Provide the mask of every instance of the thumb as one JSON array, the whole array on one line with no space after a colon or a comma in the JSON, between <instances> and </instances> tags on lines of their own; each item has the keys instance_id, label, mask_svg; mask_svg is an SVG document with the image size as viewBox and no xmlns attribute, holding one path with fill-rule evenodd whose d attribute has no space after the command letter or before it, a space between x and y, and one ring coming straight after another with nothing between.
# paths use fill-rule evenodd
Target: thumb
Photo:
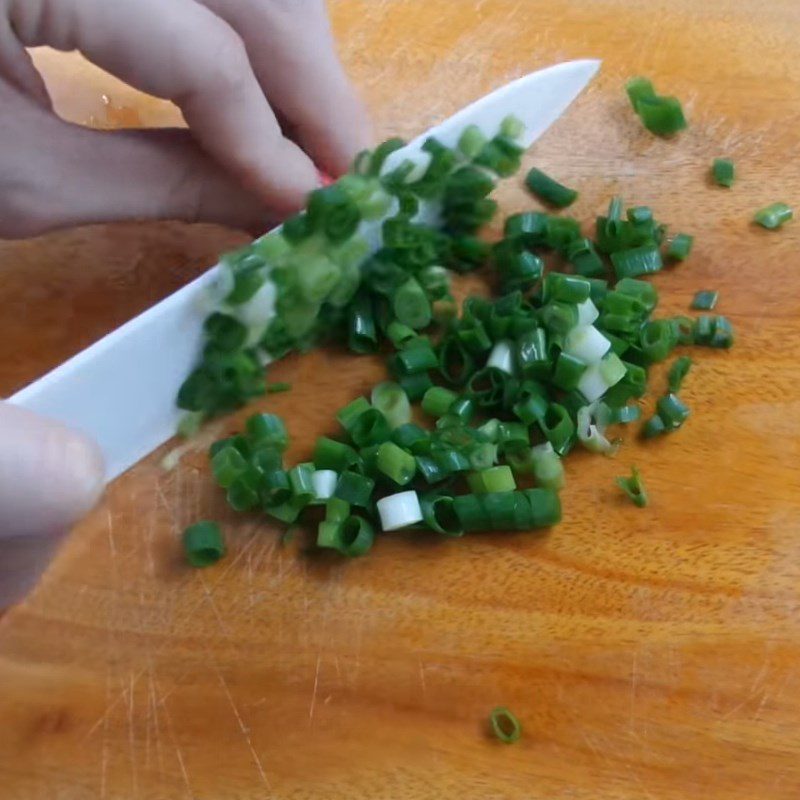
<instances>
[{"instance_id":1,"label":"thumb","mask_svg":"<svg viewBox=\"0 0 800 800\"><path fill-rule=\"evenodd\" d=\"M176 219L192 222L212 222L261 234L276 224L277 218L256 195L245 189L229 171L204 152L188 131L181 129L98 131L67 123L29 105L24 114L36 120L36 125L24 124L20 116L11 169L23 173L19 182L26 190L5 198L13 206L5 210L0 196L0 237L14 238L37 235L61 227L126 220Z\"/></svg>"},{"instance_id":2,"label":"thumb","mask_svg":"<svg viewBox=\"0 0 800 800\"><path fill-rule=\"evenodd\" d=\"M104 480L103 460L96 446L82 436L58 424L8 403L0 403L0 436L4 444L0 451L0 546L2 550L0 561L0 608L17 601L31 588L46 567L64 533L94 506L103 490Z\"/></svg>"}]
</instances>

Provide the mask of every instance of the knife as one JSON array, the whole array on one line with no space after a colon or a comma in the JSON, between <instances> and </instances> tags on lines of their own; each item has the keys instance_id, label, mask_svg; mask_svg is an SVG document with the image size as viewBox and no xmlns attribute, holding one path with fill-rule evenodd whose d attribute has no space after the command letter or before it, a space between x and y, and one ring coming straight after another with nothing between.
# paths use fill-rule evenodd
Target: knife
<instances>
[{"instance_id":1,"label":"knife","mask_svg":"<svg viewBox=\"0 0 800 800\"><path fill-rule=\"evenodd\" d=\"M203 323L208 312L204 299L218 272L216 267L109 334L10 398L10 402L61 422L92 437L100 446L106 461L106 480L114 479L175 434L181 414L175 403L179 388L197 361L203 344ZM432 135L448 147L455 148L462 130L469 125L477 125L488 138L494 135L504 117L513 114L526 125L520 143L527 148L558 119L596 73L601 62L594 60L578 60L549 67L518 79L483 97L423 134L390 156L394 163L424 158L422 144Z\"/></svg>"}]
</instances>

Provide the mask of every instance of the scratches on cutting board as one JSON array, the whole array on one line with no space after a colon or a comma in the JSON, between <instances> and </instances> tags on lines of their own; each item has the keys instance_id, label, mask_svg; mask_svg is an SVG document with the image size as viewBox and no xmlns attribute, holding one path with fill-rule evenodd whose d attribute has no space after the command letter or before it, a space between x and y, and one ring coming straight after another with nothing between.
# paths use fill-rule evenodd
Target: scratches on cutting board
<instances>
[{"instance_id":1,"label":"scratches on cutting board","mask_svg":"<svg viewBox=\"0 0 800 800\"><path fill-rule=\"evenodd\" d=\"M127 707L128 741L131 774L132 792L132 797L136 799L139 795L138 788L138 772L136 742L135 729L135 687L138 676L135 681L133 671L132 670L129 675L129 685L127 689Z\"/></svg>"},{"instance_id":2,"label":"scratches on cutting board","mask_svg":"<svg viewBox=\"0 0 800 800\"><path fill-rule=\"evenodd\" d=\"M250 732L250 728L246 725L239 708L235 702L229 686L218 665L215 659L209 655L210 664L212 664L222 689L234 716L244 742L249 751L262 783L272 793L272 788L269 780L266 774L261 760L253 744Z\"/></svg>"},{"instance_id":3,"label":"scratches on cutting board","mask_svg":"<svg viewBox=\"0 0 800 800\"><path fill-rule=\"evenodd\" d=\"M309 724L311 724L313 720L318 690L321 661L321 654L318 654L317 657L313 687L309 709Z\"/></svg>"},{"instance_id":4,"label":"scratches on cutting board","mask_svg":"<svg viewBox=\"0 0 800 800\"><path fill-rule=\"evenodd\" d=\"M191 800L195 797L184 758L182 750L176 736L174 721L166 701L167 696L162 695L158 704L163 711L168 734L175 751L175 755L186 790L186 796ZM153 681L157 692L161 692L158 682L154 675Z\"/></svg>"}]
</instances>

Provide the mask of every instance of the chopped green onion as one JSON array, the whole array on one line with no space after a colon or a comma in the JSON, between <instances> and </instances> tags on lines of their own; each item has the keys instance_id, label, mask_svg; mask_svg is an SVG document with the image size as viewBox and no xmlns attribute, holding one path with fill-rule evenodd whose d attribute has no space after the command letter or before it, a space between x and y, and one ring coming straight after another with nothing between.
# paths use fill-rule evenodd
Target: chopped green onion
<instances>
[{"instance_id":1,"label":"chopped green onion","mask_svg":"<svg viewBox=\"0 0 800 800\"><path fill-rule=\"evenodd\" d=\"M403 350L399 351L395 357L398 364L401 370L402 374L409 375L435 368L439 365L439 360L435 352L426 339L417 343L415 342L409 343Z\"/></svg>"},{"instance_id":2,"label":"chopped green onion","mask_svg":"<svg viewBox=\"0 0 800 800\"><path fill-rule=\"evenodd\" d=\"M398 382L408 397L410 402L417 402L421 400L425 393L433 384L428 372L419 372L412 374L398 376Z\"/></svg>"},{"instance_id":3,"label":"chopped green onion","mask_svg":"<svg viewBox=\"0 0 800 800\"><path fill-rule=\"evenodd\" d=\"M491 467L468 475L468 484L473 493L480 494L504 492L508 492L516 490L516 483L511 468L505 465Z\"/></svg>"},{"instance_id":4,"label":"chopped green onion","mask_svg":"<svg viewBox=\"0 0 800 800\"><path fill-rule=\"evenodd\" d=\"M326 519L318 525L317 547L333 549L347 557L358 557L366 554L372 547L374 540L374 530L371 524L361 517L356 515L351 515L341 521L331 521Z\"/></svg>"},{"instance_id":5,"label":"chopped green onion","mask_svg":"<svg viewBox=\"0 0 800 800\"><path fill-rule=\"evenodd\" d=\"M401 349L418 336L417 332L413 329L395 320L393 320L389 325L387 329L387 335L392 343L397 349Z\"/></svg>"},{"instance_id":6,"label":"chopped green onion","mask_svg":"<svg viewBox=\"0 0 800 800\"><path fill-rule=\"evenodd\" d=\"M488 140L477 125L468 125L463 131L458 142L458 148L464 156L471 160L477 156L486 144Z\"/></svg>"},{"instance_id":7,"label":"chopped green onion","mask_svg":"<svg viewBox=\"0 0 800 800\"><path fill-rule=\"evenodd\" d=\"M355 450L347 444L325 437L319 437L316 442L313 458L314 465L318 469L329 469L339 473L359 463L360 459Z\"/></svg>"},{"instance_id":8,"label":"chopped green onion","mask_svg":"<svg viewBox=\"0 0 800 800\"><path fill-rule=\"evenodd\" d=\"M680 101L676 97L662 96L649 97L642 96L638 99L636 110L645 127L651 132L659 136L668 137L686 128L687 124Z\"/></svg>"},{"instance_id":9,"label":"chopped green onion","mask_svg":"<svg viewBox=\"0 0 800 800\"><path fill-rule=\"evenodd\" d=\"M352 515L341 524L338 549L341 554L347 557L358 557L364 555L371 549L374 539L374 530L371 524L360 516Z\"/></svg>"},{"instance_id":10,"label":"chopped green onion","mask_svg":"<svg viewBox=\"0 0 800 800\"><path fill-rule=\"evenodd\" d=\"M577 357L566 352L562 352L559 356L555 364L552 381L558 387L566 391L577 388L583 375L587 370L589 365Z\"/></svg>"},{"instance_id":11,"label":"chopped green onion","mask_svg":"<svg viewBox=\"0 0 800 800\"><path fill-rule=\"evenodd\" d=\"M487 361L487 367L498 370L509 375L514 375L514 358L512 348L513 343L507 340L501 340L495 344Z\"/></svg>"},{"instance_id":12,"label":"chopped green onion","mask_svg":"<svg viewBox=\"0 0 800 800\"><path fill-rule=\"evenodd\" d=\"M643 99L652 100L657 97L655 90L652 83L649 79L642 77L634 77L626 83L626 91L633 108L638 114L639 108L639 104Z\"/></svg>"},{"instance_id":13,"label":"chopped green onion","mask_svg":"<svg viewBox=\"0 0 800 800\"><path fill-rule=\"evenodd\" d=\"M688 374L693 363L691 358L687 356L681 356L674 361L669 370L668 375L668 384L670 393L677 393L680 389L685 378Z\"/></svg>"},{"instance_id":14,"label":"chopped green onion","mask_svg":"<svg viewBox=\"0 0 800 800\"><path fill-rule=\"evenodd\" d=\"M374 317L372 301L366 291L359 291L348 309L348 345L353 352L361 354L374 353L378 345L378 336Z\"/></svg>"},{"instance_id":15,"label":"chopped green onion","mask_svg":"<svg viewBox=\"0 0 800 800\"><path fill-rule=\"evenodd\" d=\"M522 728L520 723L511 711L505 707L498 707L492 710L489 718L492 731L499 740L506 744L511 744L519 740L522 733Z\"/></svg>"},{"instance_id":16,"label":"chopped green onion","mask_svg":"<svg viewBox=\"0 0 800 800\"><path fill-rule=\"evenodd\" d=\"M337 182L329 186L313 191L309 196L307 215L310 223L314 228L323 232L330 242L339 243L348 240L355 233L361 219L361 215L358 205Z\"/></svg>"},{"instance_id":17,"label":"chopped green onion","mask_svg":"<svg viewBox=\"0 0 800 800\"><path fill-rule=\"evenodd\" d=\"M782 227L783 224L793 218L793 211L791 207L786 204L781 202L777 202L763 208L756 212L754 216L754 222L767 229L776 229Z\"/></svg>"},{"instance_id":18,"label":"chopped green onion","mask_svg":"<svg viewBox=\"0 0 800 800\"><path fill-rule=\"evenodd\" d=\"M614 455L618 449L618 443L611 442L604 436L605 424L600 423L597 403L580 408L578 412L576 425L578 439L583 446L591 452L600 453L604 455Z\"/></svg>"},{"instance_id":19,"label":"chopped green onion","mask_svg":"<svg viewBox=\"0 0 800 800\"><path fill-rule=\"evenodd\" d=\"M581 237L580 224L576 219L565 217L548 216L545 222L545 242L546 246L561 253L566 253L572 242Z\"/></svg>"},{"instance_id":20,"label":"chopped green onion","mask_svg":"<svg viewBox=\"0 0 800 800\"><path fill-rule=\"evenodd\" d=\"M526 377L542 377L549 374L551 363L548 351L546 330L537 328L520 337L516 344L516 360L522 373Z\"/></svg>"},{"instance_id":21,"label":"chopped green onion","mask_svg":"<svg viewBox=\"0 0 800 800\"><path fill-rule=\"evenodd\" d=\"M562 509L558 493L552 488L540 487L542 488L528 489L521 492L529 502L531 514L530 521L530 527L549 527L561 521L562 515Z\"/></svg>"},{"instance_id":22,"label":"chopped green onion","mask_svg":"<svg viewBox=\"0 0 800 800\"><path fill-rule=\"evenodd\" d=\"M375 444L380 444L389 439L391 431L389 423L381 411L374 407L370 407L354 419L347 429L348 433L354 444L358 447L363 447Z\"/></svg>"},{"instance_id":23,"label":"chopped green onion","mask_svg":"<svg viewBox=\"0 0 800 800\"><path fill-rule=\"evenodd\" d=\"M399 485L405 485L412 480L416 472L416 464L414 456L402 449L395 442L388 441L381 444L377 452L376 461L377 470Z\"/></svg>"},{"instance_id":24,"label":"chopped green onion","mask_svg":"<svg viewBox=\"0 0 800 800\"><path fill-rule=\"evenodd\" d=\"M500 135L513 139L518 139L525 133L526 127L523 121L513 115L509 115L502 120L500 126Z\"/></svg>"},{"instance_id":25,"label":"chopped green onion","mask_svg":"<svg viewBox=\"0 0 800 800\"><path fill-rule=\"evenodd\" d=\"M222 350L229 352L238 350L244 345L248 334L247 327L233 317L222 313L216 312L206 319L204 326L204 333L209 341Z\"/></svg>"},{"instance_id":26,"label":"chopped green onion","mask_svg":"<svg viewBox=\"0 0 800 800\"><path fill-rule=\"evenodd\" d=\"M414 423L407 423L396 428L392 434L392 440L399 446L415 455L429 453L431 446L431 434Z\"/></svg>"},{"instance_id":27,"label":"chopped green onion","mask_svg":"<svg viewBox=\"0 0 800 800\"><path fill-rule=\"evenodd\" d=\"M635 225L646 225L652 222L653 218L652 210L646 206L638 206L634 207L628 208L626 214L629 221Z\"/></svg>"},{"instance_id":28,"label":"chopped green onion","mask_svg":"<svg viewBox=\"0 0 800 800\"><path fill-rule=\"evenodd\" d=\"M586 278L554 272L548 272L544 282L544 301L553 300L577 305L589 299L592 286Z\"/></svg>"},{"instance_id":29,"label":"chopped green onion","mask_svg":"<svg viewBox=\"0 0 800 800\"><path fill-rule=\"evenodd\" d=\"M451 405L447 412L447 416L456 418L460 423L465 424L469 422L476 412L476 408L474 400L469 397L463 396L457 398Z\"/></svg>"},{"instance_id":30,"label":"chopped green onion","mask_svg":"<svg viewBox=\"0 0 800 800\"><path fill-rule=\"evenodd\" d=\"M690 307L694 310L704 310L706 311L713 310L717 303L719 295L717 291L709 290L699 291L695 294Z\"/></svg>"},{"instance_id":31,"label":"chopped green onion","mask_svg":"<svg viewBox=\"0 0 800 800\"><path fill-rule=\"evenodd\" d=\"M608 409L608 424L626 424L637 421L641 418L641 407L634 405L627 405Z\"/></svg>"},{"instance_id":32,"label":"chopped green onion","mask_svg":"<svg viewBox=\"0 0 800 800\"><path fill-rule=\"evenodd\" d=\"M417 470L422 476L428 484L434 484L442 482L449 477L450 472L446 467L431 456L425 455L416 455L415 459Z\"/></svg>"},{"instance_id":33,"label":"chopped green onion","mask_svg":"<svg viewBox=\"0 0 800 800\"><path fill-rule=\"evenodd\" d=\"M440 494L427 494L421 498L420 503L424 523L431 529L440 534L451 537L461 537L464 533L464 529L455 511L453 497Z\"/></svg>"},{"instance_id":34,"label":"chopped green onion","mask_svg":"<svg viewBox=\"0 0 800 800\"><path fill-rule=\"evenodd\" d=\"M424 520L418 496L415 491L405 491L383 498L377 502L377 510L381 521L382 531L389 532L414 525Z\"/></svg>"},{"instance_id":35,"label":"chopped green onion","mask_svg":"<svg viewBox=\"0 0 800 800\"><path fill-rule=\"evenodd\" d=\"M315 500L324 501L330 500L333 497L338 479L338 475L335 471L326 469L322 470L315 470L311 477L313 491Z\"/></svg>"},{"instance_id":36,"label":"chopped green onion","mask_svg":"<svg viewBox=\"0 0 800 800\"><path fill-rule=\"evenodd\" d=\"M509 238L519 238L524 247L535 247L544 245L546 236L548 215L542 212L524 212L510 216L506 219L504 227L504 237Z\"/></svg>"},{"instance_id":37,"label":"chopped green onion","mask_svg":"<svg viewBox=\"0 0 800 800\"><path fill-rule=\"evenodd\" d=\"M266 391L270 394L283 393L291 390L293 384L286 382L278 382L271 384L267 385Z\"/></svg>"},{"instance_id":38,"label":"chopped green onion","mask_svg":"<svg viewBox=\"0 0 800 800\"><path fill-rule=\"evenodd\" d=\"M313 480L315 472L313 463L301 463L289 470L288 475L290 485L294 499L303 505L306 505L314 499L316 499L316 493Z\"/></svg>"},{"instance_id":39,"label":"chopped green onion","mask_svg":"<svg viewBox=\"0 0 800 800\"><path fill-rule=\"evenodd\" d=\"M646 245L611 253L611 260L618 279L638 277L642 275L651 274L662 269L663 263L660 251L657 245Z\"/></svg>"},{"instance_id":40,"label":"chopped green onion","mask_svg":"<svg viewBox=\"0 0 800 800\"><path fill-rule=\"evenodd\" d=\"M615 292L623 294L640 302L645 311L649 313L654 310L658 302L658 293L656 287L647 282L630 278L625 278L618 281L614 288Z\"/></svg>"},{"instance_id":41,"label":"chopped green onion","mask_svg":"<svg viewBox=\"0 0 800 800\"><path fill-rule=\"evenodd\" d=\"M537 168L532 168L526 176L525 183L529 191L543 202L556 208L562 209L571 205L578 197L578 192L565 186L551 178Z\"/></svg>"},{"instance_id":42,"label":"chopped green onion","mask_svg":"<svg viewBox=\"0 0 800 800\"><path fill-rule=\"evenodd\" d=\"M645 439L655 438L665 433L667 429L663 420L659 415L653 415L645 424L642 429L642 434Z\"/></svg>"},{"instance_id":43,"label":"chopped green onion","mask_svg":"<svg viewBox=\"0 0 800 800\"><path fill-rule=\"evenodd\" d=\"M183 545L186 559L191 566L200 568L209 566L220 560L225 554L225 546L220 527L217 523L209 521L201 521L186 528L183 534Z\"/></svg>"},{"instance_id":44,"label":"chopped green onion","mask_svg":"<svg viewBox=\"0 0 800 800\"><path fill-rule=\"evenodd\" d=\"M735 180L735 166L733 160L726 158L717 158L713 160L712 171L713 178L717 185L725 187L731 187Z\"/></svg>"},{"instance_id":45,"label":"chopped green onion","mask_svg":"<svg viewBox=\"0 0 800 800\"><path fill-rule=\"evenodd\" d=\"M575 430L575 425L566 409L562 405L551 403L544 416L537 421L543 433L558 455L563 455L571 449L574 440Z\"/></svg>"},{"instance_id":46,"label":"chopped green onion","mask_svg":"<svg viewBox=\"0 0 800 800\"><path fill-rule=\"evenodd\" d=\"M659 362L665 360L673 350L676 344L675 329L668 320L657 320L646 323L642 328L640 334L640 342L643 353L649 362Z\"/></svg>"},{"instance_id":47,"label":"chopped green onion","mask_svg":"<svg viewBox=\"0 0 800 800\"><path fill-rule=\"evenodd\" d=\"M564 470L562 461L549 441L543 444L535 446L531 449L530 457L534 478L540 487L554 491L558 491L564 487Z\"/></svg>"},{"instance_id":48,"label":"chopped green onion","mask_svg":"<svg viewBox=\"0 0 800 800\"><path fill-rule=\"evenodd\" d=\"M579 360L583 365L598 363L611 348L610 340L592 325L573 328L566 336L564 342L562 356L567 355ZM571 386L561 388L575 388Z\"/></svg>"},{"instance_id":49,"label":"chopped green onion","mask_svg":"<svg viewBox=\"0 0 800 800\"><path fill-rule=\"evenodd\" d=\"M351 510L350 504L344 500L336 497L332 497L325 503L325 520L329 522L339 523L343 522L350 516Z\"/></svg>"},{"instance_id":50,"label":"chopped green onion","mask_svg":"<svg viewBox=\"0 0 800 800\"><path fill-rule=\"evenodd\" d=\"M379 384L374 387L371 394L371 404L382 413L389 424L390 429L393 430L410 422L411 418L411 408L408 396L399 384L387 381Z\"/></svg>"},{"instance_id":51,"label":"chopped green onion","mask_svg":"<svg viewBox=\"0 0 800 800\"><path fill-rule=\"evenodd\" d=\"M687 234L679 233L673 238L668 247L666 253L667 258L673 260L682 261L686 259L690 253L693 245L693 237Z\"/></svg>"},{"instance_id":52,"label":"chopped green onion","mask_svg":"<svg viewBox=\"0 0 800 800\"><path fill-rule=\"evenodd\" d=\"M677 344L682 346L695 344L695 324L693 320L686 316L673 317L669 321L672 326Z\"/></svg>"},{"instance_id":53,"label":"chopped green onion","mask_svg":"<svg viewBox=\"0 0 800 800\"><path fill-rule=\"evenodd\" d=\"M588 278L592 278L601 276L605 274L605 267L601 258L596 251L594 243L590 239L584 238L579 238L571 241L566 252L566 258L573 266L577 274Z\"/></svg>"},{"instance_id":54,"label":"chopped green onion","mask_svg":"<svg viewBox=\"0 0 800 800\"><path fill-rule=\"evenodd\" d=\"M422 399L422 407L423 411L431 416L438 418L443 417L458 398L456 393L443 387L433 386L425 392L425 394Z\"/></svg>"},{"instance_id":55,"label":"chopped green onion","mask_svg":"<svg viewBox=\"0 0 800 800\"><path fill-rule=\"evenodd\" d=\"M459 496L453 498L453 509L461 527L467 532L488 530L492 527L489 515L482 502L480 496L471 494Z\"/></svg>"},{"instance_id":56,"label":"chopped green onion","mask_svg":"<svg viewBox=\"0 0 800 800\"><path fill-rule=\"evenodd\" d=\"M542 308L542 321L548 330L556 334L565 334L577 325L579 321L579 312L577 306L572 303L566 303L555 301L551 301Z\"/></svg>"},{"instance_id":57,"label":"chopped green onion","mask_svg":"<svg viewBox=\"0 0 800 800\"><path fill-rule=\"evenodd\" d=\"M348 404L337 412L336 417L341 426L348 432L352 429L359 417L373 408L369 401L362 396L360 396Z\"/></svg>"},{"instance_id":58,"label":"chopped green onion","mask_svg":"<svg viewBox=\"0 0 800 800\"><path fill-rule=\"evenodd\" d=\"M263 475L262 479L261 494L265 508L273 508L284 505L290 501L292 496L291 486L288 473L282 469L275 469Z\"/></svg>"},{"instance_id":59,"label":"chopped green onion","mask_svg":"<svg viewBox=\"0 0 800 800\"><path fill-rule=\"evenodd\" d=\"M629 368L615 353L609 351L599 363L590 365L583 374L578 384L577 389L583 396L590 403L603 397L607 391L624 379L628 372Z\"/></svg>"},{"instance_id":60,"label":"chopped green onion","mask_svg":"<svg viewBox=\"0 0 800 800\"><path fill-rule=\"evenodd\" d=\"M348 470L346 470L340 474L334 496L353 505L368 508L370 504L371 495L374 488L375 482L367 476Z\"/></svg>"},{"instance_id":61,"label":"chopped green onion","mask_svg":"<svg viewBox=\"0 0 800 800\"><path fill-rule=\"evenodd\" d=\"M418 330L427 326L431 320L432 311L430 302L419 282L413 278L409 278L397 291L392 299L392 306L394 314L400 322L414 329Z\"/></svg>"},{"instance_id":62,"label":"chopped green onion","mask_svg":"<svg viewBox=\"0 0 800 800\"><path fill-rule=\"evenodd\" d=\"M458 335L449 335L443 339L439 346L439 372L448 383L459 386L463 384L474 371L475 361L464 341Z\"/></svg>"},{"instance_id":63,"label":"chopped green onion","mask_svg":"<svg viewBox=\"0 0 800 800\"><path fill-rule=\"evenodd\" d=\"M675 430L681 427L690 414L689 409L675 393L671 393L657 400L657 412L667 430Z\"/></svg>"},{"instance_id":64,"label":"chopped green onion","mask_svg":"<svg viewBox=\"0 0 800 800\"><path fill-rule=\"evenodd\" d=\"M211 462L212 472L217 483L221 487L225 489L230 488L237 479L248 470L248 463L242 454L233 446L227 446L217 452L212 458Z\"/></svg>"},{"instance_id":65,"label":"chopped green onion","mask_svg":"<svg viewBox=\"0 0 800 800\"><path fill-rule=\"evenodd\" d=\"M642 482L640 473L637 467L633 466L631 469L631 477L618 477L614 480L617 485L634 504L639 507L644 507L648 505L648 496L645 488Z\"/></svg>"},{"instance_id":66,"label":"chopped green onion","mask_svg":"<svg viewBox=\"0 0 800 800\"><path fill-rule=\"evenodd\" d=\"M693 342L697 345L715 348L730 348L733 343L733 329L729 320L723 316L712 316L702 315L695 320Z\"/></svg>"}]
</instances>

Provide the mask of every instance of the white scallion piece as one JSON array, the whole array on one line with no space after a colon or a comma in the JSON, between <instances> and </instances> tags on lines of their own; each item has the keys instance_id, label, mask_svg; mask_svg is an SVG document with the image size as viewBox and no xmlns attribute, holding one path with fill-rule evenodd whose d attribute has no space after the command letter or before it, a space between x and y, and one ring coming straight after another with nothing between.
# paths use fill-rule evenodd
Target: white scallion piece
<instances>
[{"instance_id":1,"label":"white scallion piece","mask_svg":"<svg viewBox=\"0 0 800 800\"><path fill-rule=\"evenodd\" d=\"M605 435L605 424L601 422L602 411L600 402L579 408L577 415L577 433L579 440L584 447L592 452L608 455L614 455L619 448L619 444L610 442Z\"/></svg>"},{"instance_id":2,"label":"white scallion piece","mask_svg":"<svg viewBox=\"0 0 800 800\"><path fill-rule=\"evenodd\" d=\"M514 363L513 346L511 342L507 340L501 340L496 343L487 361L487 367L491 367L496 368L510 375L514 375Z\"/></svg>"},{"instance_id":3,"label":"white scallion piece","mask_svg":"<svg viewBox=\"0 0 800 800\"><path fill-rule=\"evenodd\" d=\"M591 365L601 361L611 347L611 343L601 332L591 325L587 325L574 328L567 333L564 343L564 351L587 364Z\"/></svg>"},{"instance_id":4,"label":"white scallion piece","mask_svg":"<svg viewBox=\"0 0 800 800\"><path fill-rule=\"evenodd\" d=\"M627 372L625 365L616 353L610 352L602 359L599 365L602 376L609 388L615 385L622 380Z\"/></svg>"},{"instance_id":5,"label":"white scallion piece","mask_svg":"<svg viewBox=\"0 0 800 800\"><path fill-rule=\"evenodd\" d=\"M578 313L578 326L592 325L599 317L599 312L591 299L589 298L577 305Z\"/></svg>"},{"instance_id":6,"label":"white scallion piece","mask_svg":"<svg viewBox=\"0 0 800 800\"><path fill-rule=\"evenodd\" d=\"M627 370L624 364L615 353L610 352L598 363L590 365L580 378L577 388L590 404L601 399L607 390L618 383L626 374Z\"/></svg>"},{"instance_id":7,"label":"white scallion piece","mask_svg":"<svg viewBox=\"0 0 800 800\"><path fill-rule=\"evenodd\" d=\"M250 300L240 306L236 307L236 316L248 329L248 336L247 345L251 346L260 340L267 326L275 315L277 290L275 285L271 279L267 278L264 283L253 296Z\"/></svg>"},{"instance_id":8,"label":"white scallion piece","mask_svg":"<svg viewBox=\"0 0 800 800\"><path fill-rule=\"evenodd\" d=\"M332 497L336 488L339 476L335 471L324 469L322 470L316 470L312 475L311 480L316 500L326 500Z\"/></svg>"},{"instance_id":9,"label":"white scallion piece","mask_svg":"<svg viewBox=\"0 0 800 800\"><path fill-rule=\"evenodd\" d=\"M599 363L589 366L580 378L577 388L580 393L585 397L588 402L593 402L601 398L607 390L608 386L602 376Z\"/></svg>"},{"instance_id":10,"label":"white scallion piece","mask_svg":"<svg viewBox=\"0 0 800 800\"><path fill-rule=\"evenodd\" d=\"M531 448L531 459L533 467L533 473L538 486L558 491L564 487L564 470L561 458L556 453L550 441Z\"/></svg>"},{"instance_id":11,"label":"white scallion piece","mask_svg":"<svg viewBox=\"0 0 800 800\"><path fill-rule=\"evenodd\" d=\"M378 501L376 505L380 517L382 530L386 532L397 530L421 522L423 517L417 493L413 491L404 491L384 498Z\"/></svg>"}]
</instances>

